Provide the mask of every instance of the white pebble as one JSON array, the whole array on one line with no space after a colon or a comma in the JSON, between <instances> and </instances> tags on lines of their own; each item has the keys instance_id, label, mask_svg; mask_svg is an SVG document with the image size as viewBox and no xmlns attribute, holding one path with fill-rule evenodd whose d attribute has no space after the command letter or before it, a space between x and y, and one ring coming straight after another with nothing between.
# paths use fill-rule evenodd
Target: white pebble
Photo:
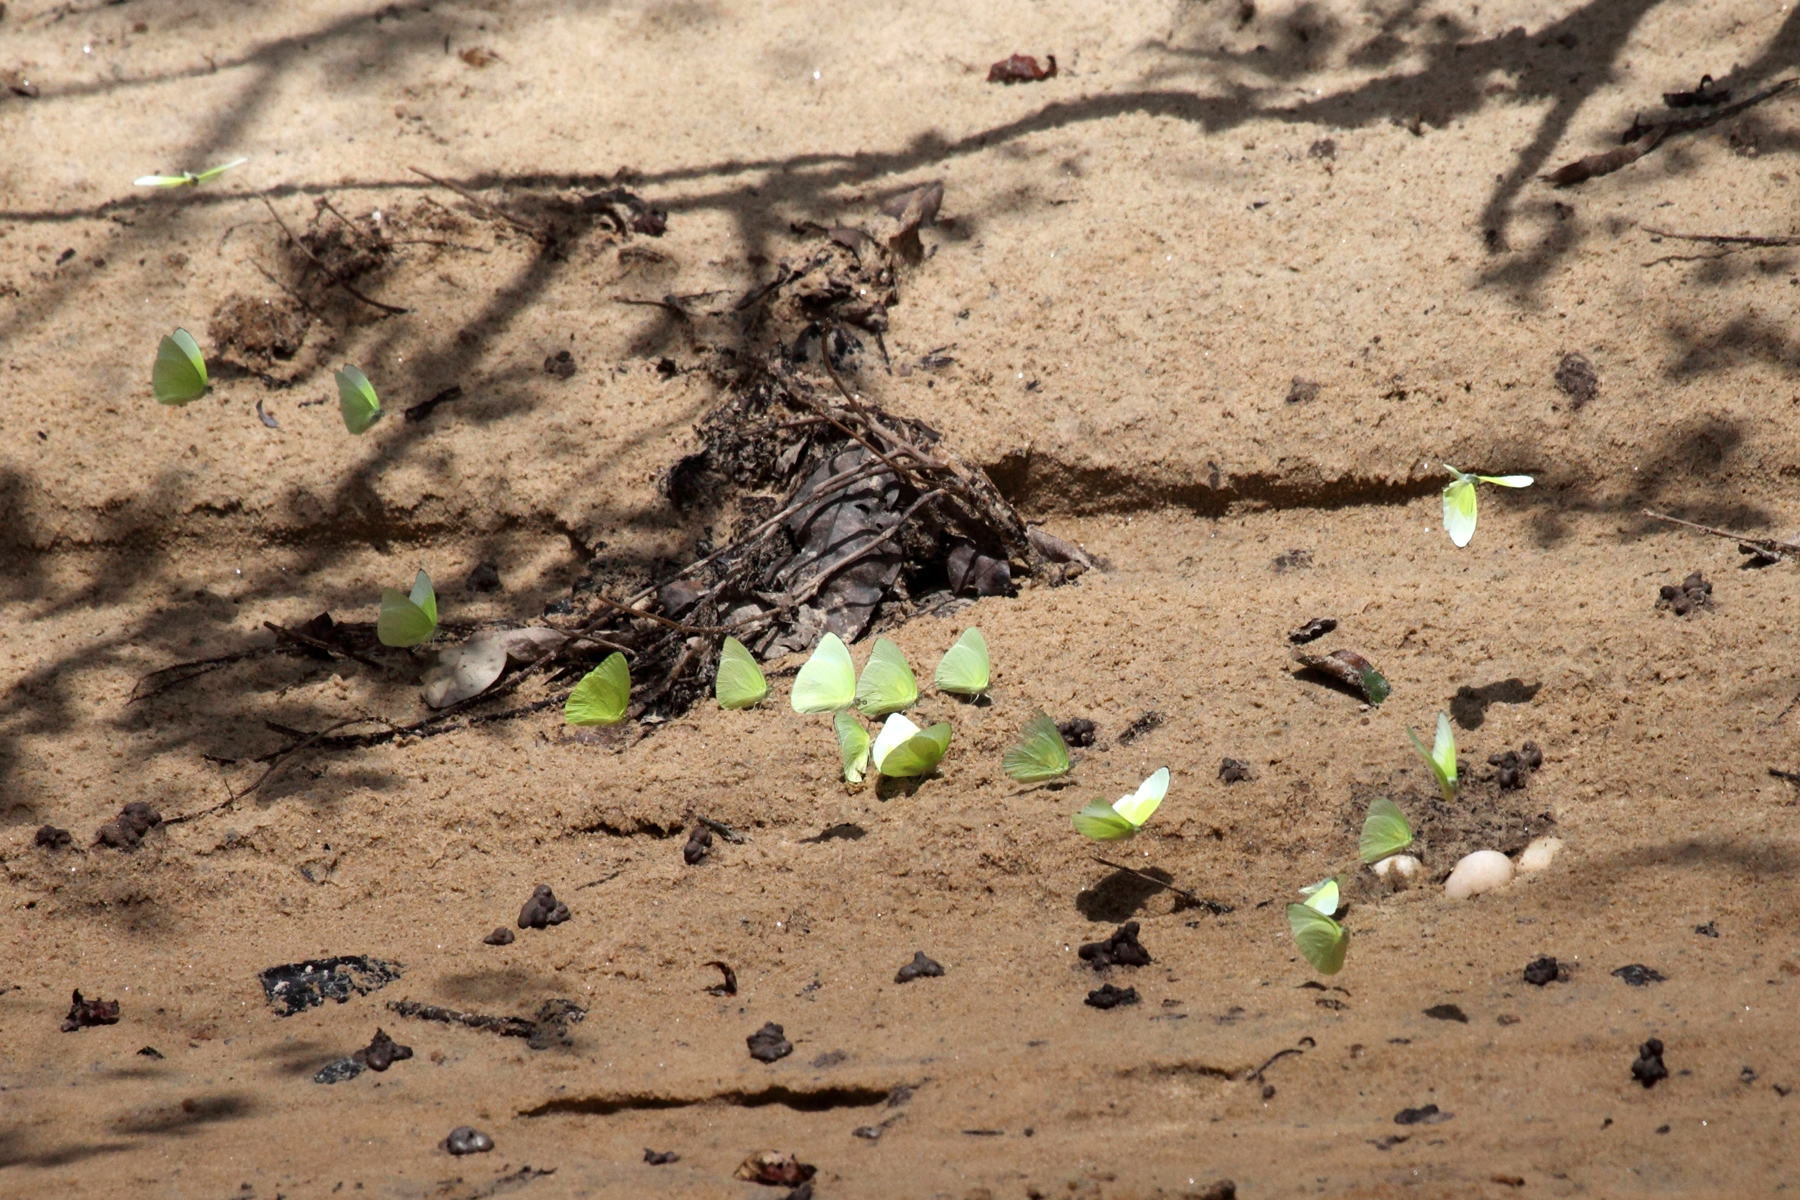
<instances>
[{"instance_id":1,"label":"white pebble","mask_svg":"<svg viewBox=\"0 0 1800 1200\"><path fill-rule=\"evenodd\" d=\"M1521 854L1517 867L1520 872L1531 873L1547 869L1563 846L1562 840L1554 837L1542 837L1531 842Z\"/></svg>"},{"instance_id":2,"label":"white pebble","mask_svg":"<svg viewBox=\"0 0 1800 1200\"><path fill-rule=\"evenodd\" d=\"M1501 852L1489 850L1472 852L1458 861L1445 883L1445 896L1450 899L1460 900L1505 887L1512 881L1514 870L1512 862Z\"/></svg>"},{"instance_id":3,"label":"white pebble","mask_svg":"<svg viewBox=\"0 0 1800 1200\"><path fill-rule=\"evenodd\" d=\"M1417 882L1422 870L1422 865L1416 857L1404 854L1387 856L1371 866L1377 876L1392 890L1403 890Z\"/></svg>"}]
</instances>

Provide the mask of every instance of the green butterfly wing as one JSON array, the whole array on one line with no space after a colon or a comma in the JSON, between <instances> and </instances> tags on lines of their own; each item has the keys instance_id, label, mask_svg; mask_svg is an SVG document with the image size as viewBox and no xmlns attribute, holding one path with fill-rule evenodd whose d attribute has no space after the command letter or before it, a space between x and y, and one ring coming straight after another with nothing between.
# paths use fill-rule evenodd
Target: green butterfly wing
<instances>
[{"instance_id":1,"label":"green butterfly wing","mask_svg":"<svg viewBox=\"0 0 1800 1200\"><path fill-rule=\"evenodd\" d=\"M207 169L192 177L192 181L197 184L203 184L248 161L248 157L242 157Z\"/></svg>"},{"instance_id":2,"label":"green butterfly wing","mask_svg":"<svg viewBox=\"0 0 1800 1200\"><path fill-rule=\"evenodd\" d=\"M1113 841L1129 839L1137 833L1138 827L1119 814L1115 808L1102 800L1095 800L1073 815L1072 821L1075 830L1088 838L1099 841Z\"/></svg>"},{"instance_id":3,"label":"green butterfly wing","mask_svg":"<svg viewBox=\"0 0 1800 1200\"><path fill-rule=\"evenodd\" d=\"M990 679L990 659L984 636L978 628L970 627L943 656L934 673L934 683L939 692L967 695L980 695L988 691Z\"/></svg>"},{"instance_id":4,"label":"green butterfly wing","mask_svg":"<svg viewBox=\"0 0 1800 1200\"><path fill-rule=\"evenodd\" d=\"M919 695L915 677L899 647L885 638L877 638L855 688L854 698L856 706L865 716L873 718L908 709L916 703Z\"/></svg>"},{"instance_id":5,"label":"green butterfly wing","mask_svg":"<svg viewBox=\"0 0 1800 1200\"><path fill-rule=\"evenodd\" d=\"M614 652L579 681L565 702L565 721L573 726L601 726L617 724L624 719L628 707L631 683L628 666L622 653Z\"/></svg>"},{"instance_id":6,"label":"green butterfly wing","mask_svg":"<svg viewBox=\"0 0 1800 1200\"><path fill-rule=\"evenodd\" d=\"M346 363L343 368L335 372L342 417L347 428L353 435L359 435L367 431L382 415L382 407L374 389L364 373L356 367Z\"/></svg>"},{"instance_id":7,"label":"green butterfly wing","mask_svg":"<svg viewBox=\"0 0 1800 1200\"><path fill-rule=\"evenodd\" d=\"M869 734L855 715L846 709L839 709L834 716L833 723L839 746L845 781L853 784L860 783L864 778L871 752L871 742Z\"/></svg>"},{"instance_id":8,"label":"green butterfly wing","mask_svg":"<svg viewBox=\"0 0 1800 1200\"><path fill-rule=\"evenodd\" d=\"M198 177L190 173L185 172L179 175L170 176L164 175L149 175L137 178L134 182L134 186L144 186L168 188L192 185L198 183Z\"/></svg>"},{"instance_id":9,"label":"green butterfly wing","mask_svg":"<svg viewBox=\"0 0 1800 1200\"><path fill-rule=\"evenodd\" d=\"M391 647L409 647L428 641L433 635L437 626L437 609L435 595L428 576L422 569L417 575L410 596L391 589L384 589L377 627L378 641Z\"/></svg>"},{"instance_id":10,"label":"green butterfly wing","mask_svg":"<svg viewBox=\"0 0 1800 1200\"><path fill-rule=\"evenodd\" d=\"M196 342L186 330L179 328L161 339L153 369L152 384L154 397L163 405L184 405L204 395L209 384L205 362Z\"/></svg>"},{"instance_id":11,"label":"green butterfly wing","mask_svg":"<svg viewBox=\"0 0 1800 1200\"><path fill-rule=\"evenodd\" d=\"M1457 478L1444 489L1443 498L1444 525L1454 545L1460 548L1469 545L1475 532L1477 516L1477 503L1474 477L1457 473Z\"/></svg>"},{"instance_id":12,"label":"green butterfly wing","mask_svg":"<svg viewBox=\"0 0 1800 1200\"><path fill-rule=\"evenodd\" d=\"M1165 797L1170 783L1170 773L1168 767L1162 767L1145 780L1134 793L1115 802L1112 808L1135 828L1141 828L1159 806Z\"/></svg>"},{"instance_id":13,"label":"green butterfly wing","mask_svg":"<svg viewBox=\"0 0 1800 1200\"><path fill-rule=\"evenodd\" d=\"M947 723L939 723L909 735L883 753L878 749L875 755L877 772L888 777L918 777L931 774L945 754L952 735L952 726ZM889 715L890 723L897 719L910 726L910 722L899 713Z\"/></svg>"},{"instance_id":14,"label":"green butterfly wing","mask_svg":"<svg viewBox=\"0 0 1800 1200\"><path fill-rule=\"evenodd\" d=\"M1360 669L1360 677L1364 691L1371 705L1379 706L1391 693L1391 686L1382 674L1371 665Z\"/></svg>"},{"instance_id":15,"label":"green butterfly wing","mask_svg":"<svg viewBox=\"0 0 1800 1200\"><path fill-rule=\"evenodd\" d=\"M1002 763L1005 774L1019 782L1034 783L1056 778L1068 773L1071 767L1067 746L1053 719L1040 709L1025 726L1018 742L1004 753Z\"/></svg>"},{"instance_id":16,"label":"green butterfly wing","mask_svg":"<svg viewBox=\"0 0 1800 1200\"><path fill-rule=\"evenodd\" d=\"M727 635L721 648L715 684L715 696L723 709L742 709L754 706L767 695L769 687L762 670L746 647L734 637Z\"/></svg>"},{"instance_id":17,"label":"green butterfly wing","mask_svg":"<svg viewBox=\"0 0 1800 1200\"><path fill-rule=\"evenodd\" d=\"M1349 942L1349 933L1337 921L1303 904L1288 904L1287 911L1290 927L1301 954L1320 974L1333 975L1342 969Z\"/></svg>"},{"instance_id":18,"label":"green butterfly wing","mask_svg":"<svg viewBox=\"0 0 1800 1200\"><path fill-rule=\"evenodd\" d=\"M1482 482L1517 489L1533 486L1534 478L1528 475L1489 476L1479 475L1475 477Z\"/></svg>"},{"instance_id":19,"label":"green butterfly wing","mask_svg":"<svg viewBox=\"0 0 1800 1200\"><path fill-rule=\"evenodd\" d=\"M848 648L836 634L828 633L823 636L812 654L797 674L789 700L794 711L805 714L814 714L832 712L850 706L855 699L856 675Z\"/></svg>"},{"instance_id":20,"label":"green butterfly wing","mask_svg":"<svg viewBox=\"0 0 1800 1200\"><path fill-rule=\"evenodd\" d=\"M1316 884L1300 889L1301 895L1308 897L1303 903L1307 907L1326 916L1335 916L1340 905L1339 885L1336 877L1329 877Z\"/></svg>"},{"instance_id":21,"label":"green butterfly wing","mask_svg":"<svg viewBox=\"0 0 1800 1200\"><path fill-rule=\"evenodd\" d=\"M1433 748L1428 751L1414 730L1409 726L1407 732L1417 752L1425 759L1435 778L1446 801L1454 800L1457 788L1456 747L1448 716L1440 710Z\"/></svg>"},{"instance_id":22,"label":"green butterfly wing","mask_svg":"<svg viewBox=\"0 0 1800 1200\"><path fill-rule=\"evenodd\" d=\"M1360 857L1365 864L1372 864L1399 852L1412 844L1414 835L1402 812L1392 800L1386 797L1376 797L1371 803L1364 823L1359 843Z\"/></svg>"}]
</instances>

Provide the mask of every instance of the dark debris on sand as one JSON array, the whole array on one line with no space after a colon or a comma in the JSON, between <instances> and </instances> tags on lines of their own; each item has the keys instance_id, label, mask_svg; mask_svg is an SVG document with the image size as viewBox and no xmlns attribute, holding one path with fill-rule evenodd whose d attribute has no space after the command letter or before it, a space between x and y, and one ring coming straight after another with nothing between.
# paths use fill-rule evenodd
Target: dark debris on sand
<instances>
[{"instance_id":1,"label":"dark debris on sand","mask_svg":"<svg viewBox=\"0 0 1800 1200\"><path fill-rule=\"evenodd\" d=\"M1140 926L1137 921L1129 921L1122 925L1104 940L1082 944L1078 950L1079 959L1087 962L1097 970L1116 965L1133 967L1148 965L1152 960L1151 955L1138 941Z\"/></svg>"},{"instance_id":2,"label":"dark debris on sand","mask_svg":"<svg viewBox=\"0 0 1800 1200\"><path fill-rule=\"evenodd\" d=\"M120 1018L120 1005L118 1001L107 1001L99 999L84 999L79 990L75 990L67 1017L61 1026L62 1032L72 1032L92 1026L117 1024Z\"/></svg>"},{"instance_id":3,"label":"dark debris on sand","mask_svg":"<svg viewBox=\"0 0 1800 1200\"><path fill-rule=\"evenodd\" d=\"M913 960L901 967L895 977L895 982L903 984L924 977L939 977L945 974L943 966L926 956L923 951L916 951Z\"/></svg>"},{"instance_id":4,"label":"dark debris on sand","mask_svg":"<svg viewBox=\"0 0 1800 1200\"><path fill-rule=\"evenodd\" d=\"M556 899L551 888L544 884L538 884L521 910L517 921L518 929L542 929L568 921L571 915L567 906Z\"/></svg>"}]
</instances>

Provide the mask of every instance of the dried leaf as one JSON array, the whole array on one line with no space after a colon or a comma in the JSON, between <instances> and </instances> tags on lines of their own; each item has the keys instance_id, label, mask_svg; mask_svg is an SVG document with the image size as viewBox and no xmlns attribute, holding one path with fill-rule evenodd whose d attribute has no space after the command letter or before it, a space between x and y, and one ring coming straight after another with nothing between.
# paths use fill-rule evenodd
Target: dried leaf
<instances>
[{"instance_id":1,"label":"dried leaf","mask_svg":"<svg viewBox=\"0 0 1800 1200\"><path fill-rule=\"evenodd\" d=\"M436 663L424 674L422 693L427 704L434 708L443 708L482 693L497 680L510 662L518 666L526 665L561 646L568 639L560 631L541 627L496 631L478 635L463 645L439 651Z\"/></svg>"},{"instance_id":2,"label":"dried leaf","mask_svg":"<svg viewBox=\"0 0 1800 1200\"><path fill-rule=\"evenodd\" d=\"M1293 652L1294 659L1305 666L1322 672L1342 682L1361 693L1370 705L1378 705L1390 695L1391 688L1385 678L1366 658L1351 650L1341 649L1326 655L1315 655L1297 650Z\"/></svg>"},{"instance_id":3,"label":"dried leaf","mask_svg":"<svg viewBox=\"0 0 1800 1200\"><path fill-rule=\"evenodd\" d=\"M1055 55L1046 55L1047 66L1041 68L1034 56L1015 53L1007 58L991 65L987 78L987 82L1009 84L1041 81L1054 77L1058 70Z\"/></svg>"}]
</instances>

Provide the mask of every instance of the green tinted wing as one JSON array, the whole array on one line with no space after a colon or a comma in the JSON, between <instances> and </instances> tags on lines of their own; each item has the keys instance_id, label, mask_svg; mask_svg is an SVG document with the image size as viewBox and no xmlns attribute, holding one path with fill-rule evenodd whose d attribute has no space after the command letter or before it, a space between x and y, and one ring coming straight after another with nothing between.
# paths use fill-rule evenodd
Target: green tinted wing
<instances>
[{"instance_id":1,"label":"green tinted wing","mask_svg":"<svg viewBox=\"0 0 1800 1200\"><path fill-rule=\"evenodd\" d=\"M857 717L846 708L836 712L833 721L839 747L845 781L854 784L863 781L870 756L871 746L870 736Z\"/></svg>"},{"instance_id":2,"label":"green tinted wing","mask_svg":"<svg viewBox=\"0 0 1800 1200\"><path fill-rule=\"evenodd\" d=\"M877 767L881 775L892 777L918 777L930 774L937 766L946 752L953 729L948 723L939 723L918 732L887 752Z\"/></svg>"},{"instance_id":3,"label":"green tinted wing","mask_svg":"<svg viewBox=\"0 0 1800 1200\"><path fill-rule=\"evenodd\" d=\"M167 405L184 405L204 395L209 382L204 359L194 339L183 329L179 329L161 339L153 369L153 394L160 403Z\"/></svg>"},{"instance_id":4,"label":"green tinted wing","mask_svg":"<svg viewBox=\"0 0 1800 1200\"><path fill-rule=\"evenodd\" d=\"M1070 771L1070 760L1066 744L1052 718L1040 710L1035 714L1022 731L1019 741L1004 753L1002 763L1004 772L1010 777L1021 782L1034 783L1059 777Z\"/></svg>"},{"instance_id":5,"label":"green tinted wing","mask_svg":"<svg viewBox=\"0 0 1800 1200\"><path fill-rule=\"evenodd\" d=\"M430 640L437 627L436 603L429 579L424 572L419 571L410 597L392 589L384 589L377 627L378 641L392 647L410 647Z\"/></svg>"},{"instance_id":6,"label":"green tinted wing","mask_svg":"<svg viewBox=\"0 0 1800 1200\"><path fill-rule=\"evenodd\" d=\"M917 682L910 667L897 645L885 638L877 638L856 686L854 696L856 706L865 716L873 718L910 708L918 699Z\"/></svg>"},{"instance_id":7,"label":"green tinted wing","mask_svg":"<svg viewBox=\"0 0 1800 1200\"><path fill-rule=\"evenodd\" d=\"M1136 835L1137 827L1118 813L1114 807L1100 800L1096 800L1077 812L1072 819L1075 830L1088 838L1099 841L1112 841L1128 839Z\"/></svg>"},{"instance_id":8,"label":"green tinted wing","mask_svg":"<svg viewBox=\"0 0 1800 1200\"><path fill-rule=\"evenodd\" d=\"M760 667L746 647L734 637L727 635L721 648L715 684L715 695L721 707L727 709L744 709L759 703L768 693L768 684Z\"/></svg>"},{"instance_id":9,"label":"green tinted wing","mask_svg":"<svg viewBox=\"0 0 1800 1200\"><path fill-rule=\"evenodd\" d=\"M851 705L855 698L856 678L853 664L848 648L836 634L828 633L823 636L812 654L797 674L790 697L791 706L797 712L808 714L833 712Z\"/></svg>"},{"instance_id":10,"label":"green tinted wing","mask_svg":"<svg viewBox=\"0 0 1800 1200\"><path fill-rule=\"evenodd\" d=\"M1392 800L1386 797L1377 797L1371 802L1363 827L1359 843L1359 852L1363 863L1372 864L1399 852L1412 844L1414 835L1402 812Z\"/></svg>"},{"instance_id":11,"label":"green tinted wing","mask_svg":"<svg viewBox=\"0 0 1800 1200\"><path fill-rule=\"evenodd\" d=\"M1466 547L1472 539L1476 526L1477 503L1475 486L1473 477L1463 475L1447 486L1443 494L1444 526L1456 547Z\"/></svg>"},{"instance_id":12,"label":"green tinted wing","mask_svg":"<svg viewBox=\"0 0 1800 1200\"><path fill-rule=\"evenodd\" d=\"M346 364L334 373L339 393L340 409L346 427L355 436L367 431L382 415L382 408L375 391L364 373L354 365Z\"/></svg>"},{"instance_id":13,"label":"green tinted wing","mask_svg":"<svg viewBox=\"0 0 1800 1200\"><path fill-rule=\"evenodd\" d=\"M572 691L565 703L565 719L568 724L578 726L600 726L617 724L625 718L629 702L630 678L628 666L622 653L615 652L585 676Z\"/></svg>"},{"instance_id":14,"label":"green tinted wing","mask_svg":"<svg viewBox=\"0 0 1800 1200\"><path fill-rule=\"evenodd\" d=\"M940 692L967 695L980 695L988 690L990 679L990 663L987 645L981 630L972 627L966 631L942 658L934 673L934 684Z\"/></svg>"},{"instance_id":15,"label":"green tinted wing","mask_svg":"<svg viewBox=\"0 0 1800 1200\"><path fill-rule=\"evenodd\" d=\"M1287 910L1290 927L1301 954L1320 974L1335 975L1343 967L1350 935L1336 920L1302 904L1289 904Z\"/></svg>"}]
</instances>

